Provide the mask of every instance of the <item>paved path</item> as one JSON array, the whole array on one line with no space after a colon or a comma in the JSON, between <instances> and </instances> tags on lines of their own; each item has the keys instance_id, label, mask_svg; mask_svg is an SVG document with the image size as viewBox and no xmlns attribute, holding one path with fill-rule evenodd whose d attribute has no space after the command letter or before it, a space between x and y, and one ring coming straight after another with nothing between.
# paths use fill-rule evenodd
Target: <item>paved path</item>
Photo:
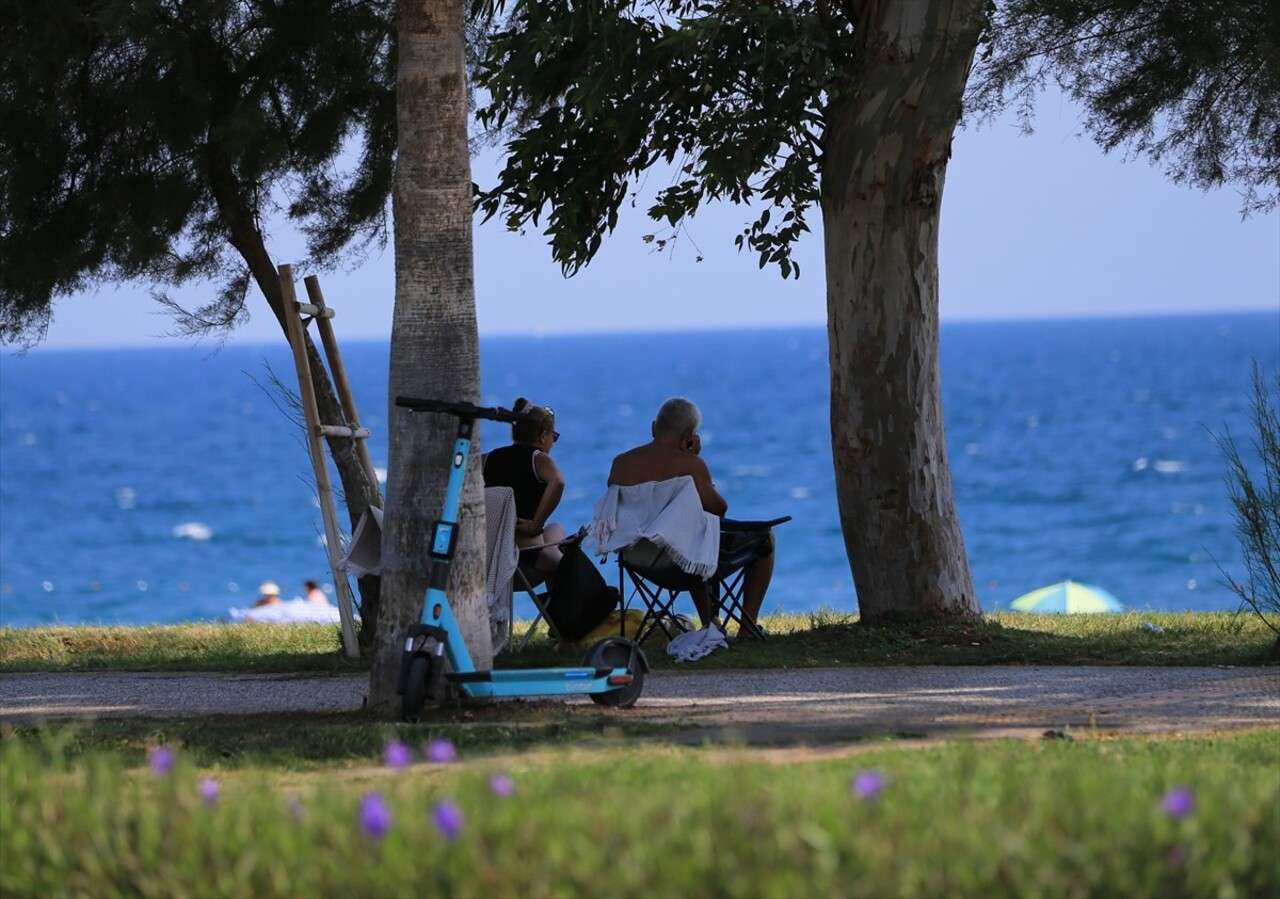
<instances>
[{"instance_id":1,"label":"paved path","mask_svg":"<svg viewBox=\"0 0 1280 899\"><path fill-rule=\"evenodd\" d=\"M650 674L637 707L617 714L684 725L680 736L690 741L727 740L757 744L820 744L873 736L1038 735L1046 730L1085 729L1124 733L1197 732L1256 726L1280 726L1280 669L1077 667L884 667L867 668L728 671L666 670ZM335 712L361 709L367 684L366 675L323 677L283 675L180 673L0 674L0 725L48 718L166 716L291 712Z\"/></svg>"}]
</instances>

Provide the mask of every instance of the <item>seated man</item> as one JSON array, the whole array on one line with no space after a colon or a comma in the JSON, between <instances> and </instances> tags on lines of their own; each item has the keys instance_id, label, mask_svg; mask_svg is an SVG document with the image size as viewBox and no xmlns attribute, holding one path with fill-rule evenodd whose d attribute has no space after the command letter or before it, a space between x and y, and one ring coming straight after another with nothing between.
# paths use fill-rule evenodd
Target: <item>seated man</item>
<instances>
[{"instance_id":1,"label":"seated man","mask_svg":"<svg viewBox=\"0 0 1280 899\"><path fill-rule=\"evenodd\" d=\"M653 439L648 443L622 453L613 460L608 480L609 485L628 486L686 476L692 477L705 511L722 519L729 506L715 488L708 466L700 457L701 442L698 431L702 418L698 407L688 399L672 398L663 403L651 427ZM771 529L754 530L735 527L735 522L724 518L721 527L720 558L735 554L753 543L759 548L746 567L743 592L744 620L754 627L774 570L774 539ZM713 612L704 587L690 591L704 626L713 619Z\"/></svg>"}]
</instances>

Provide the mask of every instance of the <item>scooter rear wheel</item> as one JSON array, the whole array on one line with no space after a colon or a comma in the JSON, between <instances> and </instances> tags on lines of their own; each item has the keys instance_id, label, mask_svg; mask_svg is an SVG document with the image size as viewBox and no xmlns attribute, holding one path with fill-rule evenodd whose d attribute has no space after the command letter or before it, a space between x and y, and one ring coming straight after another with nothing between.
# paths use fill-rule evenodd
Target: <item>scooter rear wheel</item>
<instances>
[{"instance_id":1,"label":"scooter rear wheel","mask_svg":"<svg viewBox=\"0 0 1280 899\"><path fill-rule=\"evenodd\" d=\"M584 667L601 668L626 668L632 677L631 683L624 687L610 691L588 694L594 703L605 706L624 709L633 707L643 690L644 670L632 643L614 638L608 638L592 646L584 660Z\"/></svg>"},{"instance_id":2,"label":"scooter rear wheel","mask_svg":"<svg viewBox=\"0 0 1280 899\"><path fill-rule=\"evenodd\" d=\"M405 721L414 722L419 721L429 690L431 675L432 661L429 656L417 655L412 658L406 680L402 704L402 714Z\"/></svg>"}]
</instances>

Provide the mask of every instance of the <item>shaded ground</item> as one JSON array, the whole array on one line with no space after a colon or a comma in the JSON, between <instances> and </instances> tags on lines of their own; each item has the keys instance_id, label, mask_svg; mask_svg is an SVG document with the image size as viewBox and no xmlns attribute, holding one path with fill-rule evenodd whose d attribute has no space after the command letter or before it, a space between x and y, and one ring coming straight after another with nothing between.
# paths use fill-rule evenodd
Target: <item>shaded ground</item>
<instances>
[{"instance_id":1,"label":"shaded ground","mask_svg":"<svg viewBox=\"0 0 1280 899\"><path fill-rule=\"evenodd\" d=\"M640 720L680 726L678 739L690 742L728 742L767 746L819 745L880 736L909 737L1035 735L1049 731L1096 730L1103 733L1186 733L1280 725L1280 668L970 667L933 666L752 671L658 671L647 677L643 696L633 710L612 713ZM0 674L0 722L13 724L48 718L91 717L164 717L227 714L352 711L362 708L368 676L361 674L328 677L191 673Z\"/></svg>"}]
</instances>

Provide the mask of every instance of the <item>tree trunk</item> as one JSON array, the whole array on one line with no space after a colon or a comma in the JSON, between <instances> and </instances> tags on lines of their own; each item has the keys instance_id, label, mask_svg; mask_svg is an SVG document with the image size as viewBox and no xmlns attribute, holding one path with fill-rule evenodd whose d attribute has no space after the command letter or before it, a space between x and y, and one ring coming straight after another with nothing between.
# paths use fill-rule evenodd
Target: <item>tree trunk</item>
<instances>
[{"instance_id":1,"label":"tree trunk","mask_svg":"<svg viewBox=\"0 0 1280 899\"><path fill-rule=\"evenodd\" d=\"M860 61L848 74L855 87L828 109L822 176L822 193L830 346L832 439L839 511L862 620L872 625L897 617L972 617L980 614L956 510L946 447L940 395L937 252L941 197L951 141L961 110L961 98L978 39L986 0L922 1L886 0L870 4Z\"/></svg>"},{"instance_id":2,"label":"tree trunk","mask_svg":"<svg viewBox=\"0 0 1280 899\"><path fill-rule=\"evenodd\" d=\"M403 0L398 4L397 161L393 191L396 279L391 351L388 484L383 546L383 606L376 633L369 706L383 715L399 710L394 691L405 629L419 619L430 570L430 529L441 513L457 421L450 416L410 412L393 404L398 395L479 402L479 356L473 280L471 171L468 150L462 2L458 0ZM492 658L485 590L484 506L478 471L479 446L476 442L468 468L450 584L450 601L477 669L489 668Z\"/></svg>"}]
</instances>

